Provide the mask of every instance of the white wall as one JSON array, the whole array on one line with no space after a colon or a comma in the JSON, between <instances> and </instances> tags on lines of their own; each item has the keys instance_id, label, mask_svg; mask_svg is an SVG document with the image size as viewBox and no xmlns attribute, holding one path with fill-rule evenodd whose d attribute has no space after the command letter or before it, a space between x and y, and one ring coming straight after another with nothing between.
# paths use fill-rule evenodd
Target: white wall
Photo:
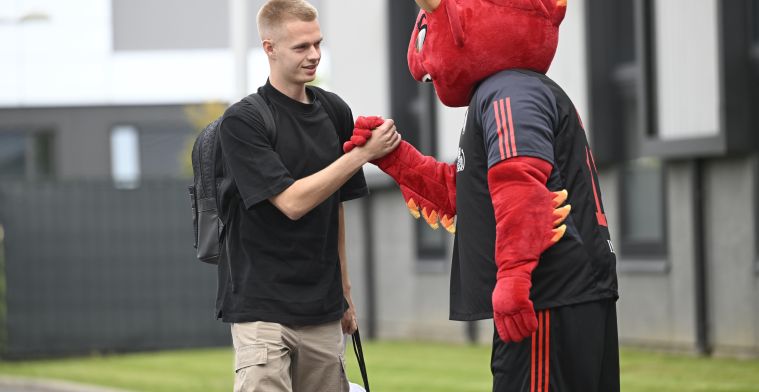
<instances>
[{"instance_id":1,"label":"white wall","mask_svg":"<svg viewBox=\"0 0 759 392\"><path fill-rule=\"evenodd\" d=\"M677 139L717 135L719 129L719 111L721 102L719 98L719 71L718 60L720 56L717 39L720 35L718 31L718 23L717 0L691 0L686 7L682 1L653 1L655 16L655 28L656 32L655 51L657 79L658 119L659 134L662 139Z\"/></svg>"}]
</instances>

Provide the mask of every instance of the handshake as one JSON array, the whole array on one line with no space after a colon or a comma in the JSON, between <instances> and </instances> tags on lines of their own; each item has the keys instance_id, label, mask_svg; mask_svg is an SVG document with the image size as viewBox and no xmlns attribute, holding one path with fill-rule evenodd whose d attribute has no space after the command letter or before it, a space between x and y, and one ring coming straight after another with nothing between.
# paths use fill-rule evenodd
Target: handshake
<instances>
[{"instance_id":1,"label":"handshake","mask_svg":"<svg viewBox=\"0 0 759 392\"><path fill-rule=\"evenodd\" d=\"M395 150L401 142L401 138L397 130L393 120L385 120L377 116L359 117L356 121L353 133L350 139L343 144L343 152L348 153L358 147L362 147L358 150L368 155L366 160L378 165L378 160Z\"/></svg>"}]
</instances>

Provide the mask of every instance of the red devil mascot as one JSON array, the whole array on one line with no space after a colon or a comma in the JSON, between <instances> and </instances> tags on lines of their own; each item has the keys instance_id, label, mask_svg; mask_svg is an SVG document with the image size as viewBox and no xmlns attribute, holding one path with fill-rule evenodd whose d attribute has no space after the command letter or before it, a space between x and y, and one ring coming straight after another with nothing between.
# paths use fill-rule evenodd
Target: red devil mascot
<instances>
[{"instance_id":1,"label":"red devil mascot","mask_svg":"<svg viewBox=\"0 0 759 392\"><path fill-rule=\"evenodd\" d=\"M438 222L455 234L450 291L450 318L454 320L477 320L493 317L496 331L492 352L493 391L526 391L619 392L618 342L615 303L618 298L615 257L605 217L595 163L581 121L571 100L555 82L545 75L553 59L558 41L559 26L566 13L566 0L416 0L422 9L414 27L408 51L409 69L417 81L432 82L440 101L450 107L469 106L455 164L444 164L421 154L405 141L393 153L373 163L396 180L411 212L437 228ZM353 138L343 147L347 150L364 144L378 118L358 118Z\"/></svg>"}]
</instances>

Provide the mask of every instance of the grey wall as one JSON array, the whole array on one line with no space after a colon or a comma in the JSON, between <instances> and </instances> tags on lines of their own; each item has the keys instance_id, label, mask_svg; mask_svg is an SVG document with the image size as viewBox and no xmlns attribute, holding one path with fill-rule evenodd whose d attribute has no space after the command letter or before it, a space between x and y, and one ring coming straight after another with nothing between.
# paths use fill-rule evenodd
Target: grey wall
<instances>
[{"instance_id":1,"label":"grey wall","mask_svg":"<svg viewBox=\"0 0 759 392\"><path fill-rule=\"evenodd\" d=\"M5 302L7 306L2 332L7 333L7 345L0 349L0 356L20 357L83 354L98 351L105 352L229 345L228 328L215 319L216 270L196 259L192 245L191 215L184 181L143 182L136 190L116 190L109 181L58 183L3 183L0 187L0 222L5 232L4 255Z\"/></svg>"},{"instance_id":2,"label":"grey wall","mask_svg":"<svg viewBox=\"0 0 759 392\"><path fill-rule=\"evenodd\" d=\"M112 0L113 40L113 48L117 51L143 50L219 49L229 48L229 0ZM265 0L248 0L249 41L251 47L260 47L256 23L256 16L260 7L264 4ZM311 0L312 4L319 9L321 1ZM321 12L319 20L323 26L326 18Z\"/></svg>"},{"instance_id":3,"label":"grey wall","mask_svg":"<svg viewBox=\"0 0 759 392\"><path fill-rule=\"evenodd\" d=\"M151 144L166 142L166 138L158 135L174 135L168 143L178 143L181 138L175 135L184 133L189 137L196 130L188 123L183 104L160 106L88 107L53 108L0 109L0 132L22 131L20 132L50 131L54 133L56 177L62 179L80 179L109 178L111 174L110 139L111 130L116 125L134 125L141 133L145 133ZM179 157L165 157L171 152L178 153L177 146L170 146L169 150L164 152L164 159L155 158L156 171L147 170L146 174L166 175L166 167L178 170ZM156 158L162 154L152 154Z\"/></svg>"},{"instance_id":4,"label":"grey wall","mask_svg":"<svg viewBox=\"0 0 759 392\"><path fill-rule=\"evenodd\" d=\"M755 158L749 157L708 159L704 167L705 201L705 213L704 221L706 238L708 335L715 354L759 354L759 291L757 285L755 242L755 215L757 206ZM696 328L694 268L695 251L694 186L695 165L688 161L667 163L667 206L666 211L668 252L666 258L659 260L635 260L618 253L621 298L618 304L620 339L623 343L661 347L689 351L695 350ZM617 242L615 226L619 219L617 184L619 173L616 169L605 169L600 177L613 236Z\"/></svg>"}]
</instances>

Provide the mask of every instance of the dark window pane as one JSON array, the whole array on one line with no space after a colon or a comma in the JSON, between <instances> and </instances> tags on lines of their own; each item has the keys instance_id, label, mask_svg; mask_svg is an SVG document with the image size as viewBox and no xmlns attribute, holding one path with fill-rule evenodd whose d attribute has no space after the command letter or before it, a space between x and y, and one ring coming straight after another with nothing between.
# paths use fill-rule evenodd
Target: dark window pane
<instances>
[{"instance_id":1,"label":"dark window pane","mask_svg":"<svg viewBox=\"0 0 759 392\"><path fill-rule=\"evenodd\" d=\"M47 179L54 177L55 173L55 138L53 132L41 132L33 135L34 153L34 170L36 178Z\"/></svg>"},{"instance_id":2,"label":"dark window pane","mask_svg":"<svg viewBox=\"0 0 759 392\"><path fill-rule=\"evenodd\" d=\"M651 158L645 158L630 162L624 167L622 179L623 183L624 214L622 223L623 229L623 242L633 245L642 245L651 246L664 243L663 194L663 168L660 160Z\"/></svg>"},{"instance_id":3,"label":"dark window pane","mask_svg":"<svg viewBox=\"0 0 759 392\"><path fill-rule=\"evenodd\" d=\"M26 173L26 139L25 134L15 133L0 134L0 177L23 178Z\"/></svg>"},{"instance_id":4,"label":"dark window pane","mask_svg":"<svg viewBox=\"0 0 759 392\"><path fill-rule=\"evenodd\" d=\"M614 9L614 16L613 33L616 39L617 44L616 49L616 62L621 63L633 62L636 60L635 45L635 23L634 0L614 0L615 5Z\"/></svg>"},{"instance_id":5,"label":"dark window pane","mask_svg":"<svg viewBox=\"0 0 759 392\"><path fill-rule=\"evenodd\" d=\"M447 244L446 239L446 235L451 235L442 227L437 230L433 230L421 217L417 222L417 255L419 259L424 261L432 259L439 260L445 257Z\"/></svg>"}]
</instances>

